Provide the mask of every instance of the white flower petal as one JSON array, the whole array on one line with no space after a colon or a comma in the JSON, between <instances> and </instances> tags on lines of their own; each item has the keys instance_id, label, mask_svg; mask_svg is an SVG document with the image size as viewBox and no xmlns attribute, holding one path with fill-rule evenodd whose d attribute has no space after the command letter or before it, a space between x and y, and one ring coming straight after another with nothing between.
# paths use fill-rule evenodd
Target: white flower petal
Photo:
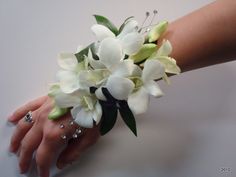
<instances>
[{"instance_id":1,"label":"white flower petal","mask_svg":"<svg viewBox=\"0 0 236 177\"><path fill-rule=\"evenodd\" d=\"M102 63L108 68L109 68L117 64L123 59L122 48L118 40L113 38L106 38L101 42L98 53L99 58Z\"/></svg>"},{"instance_id":2,"label":"white flower petal","mask_svg":"<svg viewBox=\"0 0 236 177\"><path fill-rule=\"evenodd\" d=\"M93 58L91 50L89 48L88 56L86 58L91 66L94 68L92 69L102 69L106 67L99 61L101 60L96 60Z\"/></svg>"},{"instance_id":3,"label":"white flower petal","mask_svg":"<svg viewBox=\"0 0 236 177\"><path fill-rule=\"evenodd\" d=\"M152 80L147 82L144 84L144 87L149 94L153 96L158 98L162 96L163 96L163 92L161 90L159 86L155 81Z\"/></svg>"},{"instance_id":4,"label":"white flower petal","mask_svg":"<svg viewBox=\"0 0 236 177\"><path fill-rule=\"evenodd\" d=\"M76 119L77 116L80 111L81 111L82 107L81 105L77 105L71 109L71 114L73 119Z\"/></svg>"},{"instance_id":5,"label":"white flower petal","mask_svg":"<svg viewBox=\"0 0 236 177\"><path fill-rule=\"evenodd\" d=\"M78 76L75 72L71 71L58 71L57 75L57 79L58 78L60 82L60 86L61 90L65 93L71 93L78 89L79 87Z\"/></svg>"},{"instance_id":6,"label":"white flower petal","mask_svg":"<svg viewBox=\"0 0 236 177\"><path fill-rule=\"evenodd\" d=\"M120 34L116 37L121 38L123 37L129 33L133 32L137 32L138 30L138 22L136 20L132 19L130 19L126 24Z\"/></svg>"},{"instance_id":7,"label":"white flower petal","mask_svg":"<svg viewBox=\"0 0 236 177\"><path fill-rule=\"evenodd\" d=\"M78 62L75 55L72 53L61 53L60 55L59 53L58 64L61 68L62 68L66 70L70 70L72 71L76 69Z\"/></svg>"},{"instance_id":8,"label":"white flower petal","mask_svg":"<svg viewBox=\"0 0 236 177\"><path fill-rule=\"evenodd\" d=\"M95 92L96 97L100 100L106 101L107 100L102 91L101 87L99 87Z\"/></svg>"},{"instance_id":9,"label":"white flower petal","mask_svg":"<svg viewBox=\"0 0 236 177\"><path fill-rule=\"evenodd\" d=\"M166 56L170 55L172 51L172 47L171 43L167 40L165 40L162 44L160 48L159 48L157 52L157 56Z\"/></svg>"},{"instance_id":10,"label":"white flower petal","mask_svg":"<svg viewBox=\"0 0 236 177\"><path fill-rule=\"evenodd\" d=\"M71 111L71 113L73 117L74 118L76 123L82 127L87 128L92 128L93 126L93 121L92 112L90 111L86 111L82 108L78 106L79 107L74 107Z\"/></svg>"},{"instance_id":11,"label":"white flower petal","mask_svg":"<svg viewBox=\"0 0 236 177\"><path fill-rule=\"evenodd\" d=\"M129 94L131 93L134 88L135 85L134 84L132 81L126 78L115 76L110 76L108 79L106 86L106 87L113 97L119 100L125 100L127 99Z\"/></svg>"},{"instance_id":12,"label":"white flower petal","mask_svg":"<svg viewBox=\"0 0 236 177\"><path fill-rule=\"evenodd\" d=\"M132 55L138 52L141 48L144 42L144 37L140 34L136 32L131 32L133 33L130 33L126 35L121 39L121 43L125 54Z\"/></svg>"},{"instance_id":13,"label":"white flower petal","mask_svg":"<svg viewBox=\"0 0 236 177\"><path fill-rule=\"evenodd\" d=\"M165 56L162 56L154 58L156 59L161 62L161 63L164 67L165 68L165 72L174 74L178 74L182 71L181 70L176 63L176 60L170 57Z\"/></svg>"},{"instance_id":14,"label":"white flower petal","mask_svg":"<svg viewBox=\"0 0 236 177\"><path fill-rule=\"evenodd\" d=\"M97 24L96 24L92 26L91 29L96 36L96 39L97 37L98 41L101 41L106 38L111 37L115 37L115 34L108 29L108 28L103 25Z\"/></svg>"},{"instance_id":15,"label":"white flower petal","mask_svg":"<svg viewBox=\"0 0 236 177\"><path fill-rule=\"evenodd\" d=\"M65 108L72 107L79 104L80 101L78 93L68 94L66 94L62 92L58 92L54 97L55 102L57 106L61 108Z\"/></svg>"},{"instance_id":16,"label":"white flower petal","mask_svg":"<svg viewBox=\"0 0 236 177\"><path fill-rule=\"evenodd\" d=\"M158 79L163 77L165 70L163 66L158 60L150 59L148 61L147 59L144 65L143 73L142 74L142 78L143 82L148 82L146 81Z\"/></svg>"},{"instance_id":17,"label":"white flower petal","mask_svg":"<svg viewBox=\"0 0 236 177\"><path fill-rule=\"evenodd\" d=\"M137 91L135 92L130 95L129 95L128 99L128 103L129 107L131 110L135 115L144 113L147 110L149 102L149 96L145 89L142 87Z\"/></svg>"},{"instance_id":18,"label":"white flower petal","mask_svg":"<svg viewBox=\"0 0 236 177\"><path fill-rule=\"evenodd\" d=\"M133 60L129 59L125 59L127 60L124 60L119 64L115 67L113 68L112 75L117 76L123 77L127 77L131 75L136 67L137 65L136 66L133 62Z\"/></svg>"},{"instance_id":19,"label":"white flower petal","mask_svg":"<svg viewBox=\"0 0 236 177\"><path fill-rule=\"evenodd\" d=\"M96 106L95 104L95 109L93 113L93 118L97 125L100 121L102 116L102 108L99 102L97 100Z\"/></svg>"},{"instance_id":20,"label":"white flower petal","mask_svg":"<svg viewBox=\"0 0 236 177\"><path fill-rule=\"evenodd\" d=\"M106 79L106 71L102 69L98 69L96 70L89 70L81 71L79 75L79 84L81 88L91 87L92 86L97 87L101 85L105 80L103 79Z\"/></svg>"}]
</instances>

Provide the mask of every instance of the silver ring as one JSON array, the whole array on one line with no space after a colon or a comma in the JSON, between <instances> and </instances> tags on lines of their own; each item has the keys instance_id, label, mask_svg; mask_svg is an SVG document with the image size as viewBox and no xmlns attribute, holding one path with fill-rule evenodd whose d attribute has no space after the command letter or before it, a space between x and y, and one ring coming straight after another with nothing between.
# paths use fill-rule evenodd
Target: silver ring
<instances>
[{"instance_id":1,"label":"silver ring","mask_svg":"<svg viewBox=\"0 0 236 177\"><path fill-rule=\"evenodd\" d=\"M33 120L32 113L30 110L24 117L24 121L28 123L33 123L34 121Z\"/></svg>"}]
</instances>

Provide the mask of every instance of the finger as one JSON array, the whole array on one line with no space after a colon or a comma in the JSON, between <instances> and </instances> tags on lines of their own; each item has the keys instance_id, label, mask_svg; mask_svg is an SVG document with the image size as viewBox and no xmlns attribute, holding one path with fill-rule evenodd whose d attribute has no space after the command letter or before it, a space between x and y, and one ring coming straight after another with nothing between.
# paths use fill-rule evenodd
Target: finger
<instances>
[{"instance_id":1,"label":"finger","mask_svg":"<svg viewBox=\"0 0 236 177\"><path fill-rule=\"evenodd\" d=\"M27 122L22 118L18 123L14 133L13 133L10 144L10 151L13 152L17 152L17 150L18 150L22 140L28 131L30 130L34 123L31 123ZM33 120L37 120L34 118L36 117L36 113L34 112L33 111L32 116Z\"/></svg>"},{"instance_id":2,"label":"finger","mask_svg":"<svg viewBox=\"0 0 236 177\"><path fill-rule=\"evenodd\" d=\"M53 146L50 146L46 143L43 140L39 146L39 147L36 152L36 162L39 176L42 177L49 177L49 170L52 162L55 155L55 149L53 149L57 147Z\"/></svg>"},{"instance_id":3,"label":"finger","mask_svg":"<svg viewBox=\"0 0 236 177\"><path fill-rule=\"evenodd\" d=\"M45 102L48 97L47 96L43 96L41 97L29 102L23 106L19 108L10 116L9 115L8 121L15 123L19 121L22 117L24 117L27 112L36 110L37 109Z\"/></svg>"},{"instance_id":4,"label":"finger","mask_svg":"<svg viewBox=\"0 0 236 177\"><path fill-rule=\"evenodd\" d=\"M19 166L21 173L24 173L28 171L30 164L32 160L32 157L34 152L38 147L41 141L42 137L42 132L38 129L35 127L33 127L25 136L23 140L22 141L20 149L19 162Z\"/></svg>"},{"instance_id":5,"label":"finger","mask_svg":"<svg viewBox=\"0 0 236 177\"><path fill-rule=\"evenodd\" d=\"M66 148L66 149L63 150L59 156L58 160L57 161L57 167L60 169L64 168L67 164L69 164L74 161L78 159L81 154L91 146L96 143L100 135L98 128L92 128L94 129L87 130L79 139L75 139L71 140Z\"/></svg>"},{"instance_id":6,"label":"finger","mask_svg":"<svg viewBox=\"0 0 236 177\"><path fill-rule=\"evenodd\" d=\"M40 177L48 177L51 164L52 163L54 159L56 154L58 154L59 150L62 150L59 148L66 144L68 140L72 135L74 131L74 130L73 128L72 130L70 125L65 126L64 128L60 128L60 124L66 125L66 123L69 123L68 120L63 119L62 121L58 122L57 123L44 129L44 132L43 139L37 150L36 155L36 163L38 168L38 172ZM66 135L67 139L62 139L62 135ZM49 122L51 123L53 124L53 122Z\"/></svg>"}]
</instances>

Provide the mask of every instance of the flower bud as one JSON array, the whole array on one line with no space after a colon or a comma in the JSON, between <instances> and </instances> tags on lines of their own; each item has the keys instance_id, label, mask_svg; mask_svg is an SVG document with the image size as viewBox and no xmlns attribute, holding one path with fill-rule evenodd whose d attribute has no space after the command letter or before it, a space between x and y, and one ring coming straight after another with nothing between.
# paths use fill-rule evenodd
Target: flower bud
<instances>
[{"instance_id":1,"label":"flower bud","mask_svg":"<svg viewBox=\"0 0 236 177\"><path fill-rule=\"evenodd\" d=\"M151 54L157 50L157 45L152 43L150 44L144 44L138 52L134 55L130 56L131 59L134 60L134 63L138 63L144 60L145 59L147 59L150 55L151 57Z\"/></svg>"},{"instance_id":2,"label":"flower bud","mask_svg":"<svg viewBox=\"0 0 236 177\"><path fill-rule=\"evenodd\" d=\"M152 28L148 35L148 42L152 42L157 41L160 37L166 30L168 26L168 22L166 21L162 21L164 22L160 22L159 24Z\"/></svg>"}]
</instances>

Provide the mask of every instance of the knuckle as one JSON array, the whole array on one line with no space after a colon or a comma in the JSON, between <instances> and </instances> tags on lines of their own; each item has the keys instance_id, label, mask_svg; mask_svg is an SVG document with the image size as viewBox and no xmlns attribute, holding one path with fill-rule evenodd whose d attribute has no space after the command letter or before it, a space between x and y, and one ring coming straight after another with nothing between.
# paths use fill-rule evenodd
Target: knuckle
<instances>
[{"instance_id":1,"label":"knuckle","mask_svg":"<svg viewBox=\"0 0 236 177\"><path fill-rule=\"evenodd\" d=\"M61 133L59 130L53 129L46 129L44 132L44 139L47 141L53 141L57 140Z\"/></svg>"},{"instance_id":2,"label":"knuckle","mask_svg":"<svg viewBox=\"0 0 236 177\"><path fill-rule=\"evenodd\" d=\"M37 110L33 112L33 117L32 115L35 126L36 125L40 124L40 117L39 119L40 115L38 110Z\"/></svg>"}]
</instances>

